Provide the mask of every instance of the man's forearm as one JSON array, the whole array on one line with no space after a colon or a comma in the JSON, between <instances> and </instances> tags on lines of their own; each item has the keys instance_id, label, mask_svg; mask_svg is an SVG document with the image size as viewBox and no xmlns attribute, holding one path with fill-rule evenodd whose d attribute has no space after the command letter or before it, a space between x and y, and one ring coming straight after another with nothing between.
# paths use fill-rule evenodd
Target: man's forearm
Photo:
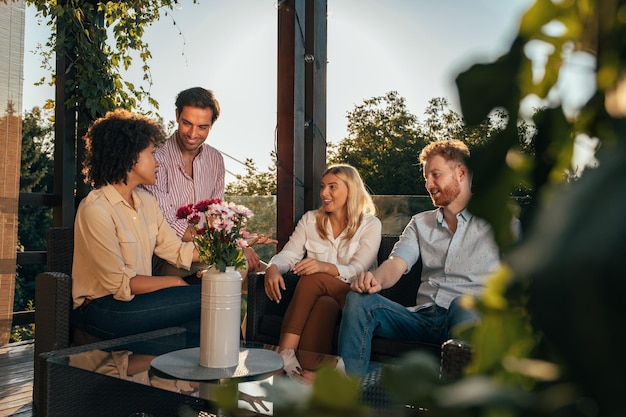
<instances>
[{"instance_id":1,"label":"man's forearm","mask_svg":"<svg viewBox=\"0 0 626 417\"><path fill-rule=\"evenodd\" d=\"M391 257L384 261L373 273L374 276L383 289L389 288L396 284L407 268L406 262L401 257Z\"/></svg>"}]
</instances>

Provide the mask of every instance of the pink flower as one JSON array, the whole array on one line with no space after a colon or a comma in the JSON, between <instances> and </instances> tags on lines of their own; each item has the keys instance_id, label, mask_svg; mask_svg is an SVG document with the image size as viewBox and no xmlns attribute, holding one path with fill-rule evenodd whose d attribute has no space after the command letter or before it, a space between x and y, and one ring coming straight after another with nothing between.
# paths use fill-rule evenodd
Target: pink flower
<instances>
[{"instance_id":1,"label":"pink flower","mask_svg":"<svg viewBox=\"0 0 626 417\"><path fill-rule=\"evenodd\" d=\"M249 245L245 238L251 235L245 229L247 219L252 216L252 212L245 207L215 199L209 199L181 207L177 211L177 218L186 219L188 223L195 231L193 242L200 254L200 260L208 265L213 265L222 272L228 266L234 266L238 269L245 268L245 258L242 250Z\"/></svg>"}]
</instances>

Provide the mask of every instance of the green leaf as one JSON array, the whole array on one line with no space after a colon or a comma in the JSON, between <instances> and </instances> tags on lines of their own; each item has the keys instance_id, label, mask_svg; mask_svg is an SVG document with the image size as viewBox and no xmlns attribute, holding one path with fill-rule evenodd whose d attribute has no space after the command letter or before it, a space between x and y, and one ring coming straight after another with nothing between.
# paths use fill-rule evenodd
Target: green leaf
<instances>
[{"instance_id":1,"label":"green leaf","mask_svg":"<svg viewBox=\"0 0 626 417\"><path fill-rule=\"evenodd\" d=\"M457 76L456 82L459 93L462 112L465 121L470 125L476 125L485 120L492 110L499 108L507 108L512 115L518 113L510 109L517 109L520 97L517 75L522 63L522 55L523 42L521 38L517 38L513 43L509 52L495 62L488 64L476 64Z\"/></svg>"}]
</instances>

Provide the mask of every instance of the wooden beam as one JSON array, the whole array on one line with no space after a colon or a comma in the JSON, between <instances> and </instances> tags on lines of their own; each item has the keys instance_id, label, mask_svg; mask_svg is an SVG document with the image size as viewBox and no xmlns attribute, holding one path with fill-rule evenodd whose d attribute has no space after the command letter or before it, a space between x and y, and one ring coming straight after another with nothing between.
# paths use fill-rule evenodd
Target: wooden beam
<instances>
[{"instance_id":1,"label":"wooden beam","mask_svg":"<svg viewBox=\"0 0 626 417\"><path fill-rule=\"evenodd\" d=\"M55 136L54 159L54 193L59 199L59 205L53 206L53 225L59 227L73 226L75 211L75 199L74 195L76 172L76 158L75 154L76 146L76 103L67 103L66 83L75 77L74 71L70 69L71 51L57 47L56 53L55 110ZM66 35L63 20L59 19L57 23L57 39L63 39ZM64 2L68 0L59 0L59 3Z\"/></svg>"},{"instance_id":2,"label":"wooden beam","mask_svg":"<svg viewBox=\"0 0 626 417\"><path fill-rule=\"evenodd\" d=\"M278 17L277 116L277 224L276 235L279 242L278 251L286 243L296 224L305 211L319 207L320 203L318 192L320 177L326 165L326 67L327 55L326 51L327 35L326 22L327 0L279 0Z\"/></svg>"},{"instance_id":3,"label":"wooden beam","mask_svg":"<svg viewBox=\"0 0 626 417\"><path fill-rule=\"evenodd\" d=\"M321 204L321 200L319 196L319 185L322 174L326 167L326 136L327 70L327 0L306 0L306 26L305 79L305 141L304 164L305 170L304 177L305 181L304 202L305 210L317 209Z\"/></svg>"},{"instance_id":4,"label":"wooden beam","mask_svg":"<svg viewBox=\"0 0 626 417\"><path fill-rule=\"evenodd\" d=\"M298 20L302 18L304 13L304 0L287 0L278 2L277 104L277 216L276 237L279 242L276 249L281 250L287 241L298 219L303 213L303 159L298 156L303 146L303 130L298 127L304 125L304 89L300 87L303 79L304 61L300 58L304 56L303 34L300 30Z\"/></svg>"}]
</instances>

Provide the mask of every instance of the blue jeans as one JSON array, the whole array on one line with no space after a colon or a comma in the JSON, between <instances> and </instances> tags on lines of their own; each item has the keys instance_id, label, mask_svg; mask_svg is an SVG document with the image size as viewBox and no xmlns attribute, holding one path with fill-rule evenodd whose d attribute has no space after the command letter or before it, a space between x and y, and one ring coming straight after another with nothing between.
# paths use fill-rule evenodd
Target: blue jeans
<instances>
[{"instance_id":1,"label":"blue jeans","mask_svg":"<svg viewBox=\"0 0 626 417\"><path fill-rule=\"evenodd\" d=\"M351 291L347 296L340 327L338 345L338 353L344 360L347 372L358 375L363 375L367 369L371 354L372 337L377 336L385 338L430 343L439 345L452 337L452 329L459 324L478 321L479 317L477 311L463 309L458 303L459 298L454 299L448 309L435 305L423 309L416 312L409 311L403 306L379 294L363 294Z\"/></svg>"},{"instance_id":2,"label":"blue jeans","mask_svg":"<svg viewBox=\"0 0 626 417\"><path fill-rule=\"evenodd\" d=\"M144 294L137 295L130 301L123 301L115 300L112 295L94 299L85 306L73 311L77 326L96 337L103 339L108 339L176 326L185 327L190 334L200 334L201 289L200 285L167 288Z\"/></svg>"}]
</instances>

